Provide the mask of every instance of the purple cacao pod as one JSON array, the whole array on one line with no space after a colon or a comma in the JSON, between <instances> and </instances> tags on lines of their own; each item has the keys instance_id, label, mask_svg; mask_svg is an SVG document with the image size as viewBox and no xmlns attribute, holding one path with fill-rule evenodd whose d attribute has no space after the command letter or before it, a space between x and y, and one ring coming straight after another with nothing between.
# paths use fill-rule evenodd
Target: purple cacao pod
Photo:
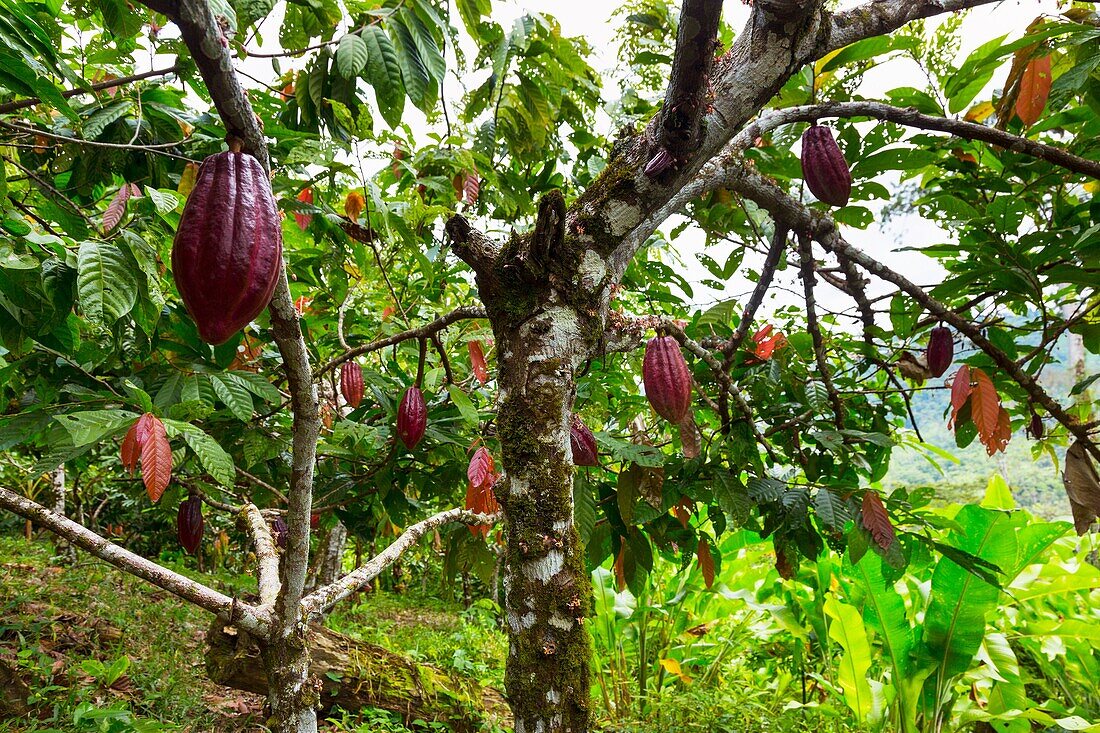
<instances>
[{"instance_id":1,"label":"purple cacao pod","mask_svg":"<svg viewBox=\"0 0 1100 733\"><path fill-rule=\"evenodd\" d=\"M949 328L942 326L937 326L931 330L926 350L926 366L933 377L941 377L951 365L953 358L953 337Z\"/></svg>"},{"instance_id":2,"label":"purple cacao pod","mask_svg":"<svg viewBox=\"0 0 1100 733\"><path fill-rule=\"evenodd\" d=\"M592 432L578 416L574 414L571 419L570 430L570 440L573 465L578 466L599 466L597 443Z\"/></svg>"},{"instance_id":3,"label":"purple cacao pod","mask_svg":"<svg viewBox=\"0 0 1100 733\"><path fill-rule=\"evenodd\" d=\"M801 159L803 177L808 187L817 199L833 206L841 207L847 204L850 196L852 180L849 168L829 128L817 125L812 125L803 133Z\"/></svg>"},{"instance_id":4,"label":"purple cacao pod","mask_svg":"<svg viewBox=\"0 0 1100 733\"><path fill-rule=\"evenodd\" d=\"M341 366L340 387L343 397L352 408L357 408L360 404L364 394L364 381L361 367L355 361L347 361Z\"/></svg>"},{"instance_id":5,"label":"purple cacao pod","mask_svg":"<svg viewBox=\"0 0 1100 733\"><path fill-rule=\"evenodd\" d=\"M204 527L204 521L202 513L202 500L197 496L192 496L180 503L177 518L177 527L178 539L181 545L188 554L194 555L200 546Z\"/></svg>"},{"instance_id":6,"label":"purple cacao pod","mask_svg":"<svg viewBox=\"0 0 1100 733\"><path fill-rule=\"evenodd\" d=\"M690 408L692 383L690 372L675 338L668 336L651 338L646 347L643 362L643 381L647 398L655 411L671 423L679 425Z\"/></svg>"},{"instance_id":7,"label":"purple cacao pod","mask_svg":"<svg viewBox=\"0 0 1100 733\"><path fill-rule=\"evenodd\" d=\"M1033 439L1038 440L1042 438L1044 434L1044 425L1040 416L1037 413L1033 412L1032 413L1027 430L1028 433Z\"/></svg>"},{"instance_id":8,"label":"purple cacao pod","mask_svg":"<svg viewBox=\"0 0 1100 733\"><path fill-rule=\"evenodd\" d=\"M407 389L398 408L396 427L398 437L409 450L413 450L423 436L426 428L427 415L425 402L421 391L418 387L414 386Z\"/></svg>"},{"instance_id":9,"label":"purple cacao pod","mask_svg":"<svg viewBox=\"0 0 1100 733\"><path fill-rule=\"evenodd\" d=\"M647 163L644 169L644 173L647 177L656 178L675 165L675 159L667 149L661 147Z\"/></svg>"},{"instance_id":10,"label":"purple cacao pod","mask_svg":"<svg viewBox=\"0 0 1100 733\"><path fill-rule=\"evenodd\" d=\"M257 316L269 303L280 272L282 248L281 228L268 176L258 161L250 155L239 152L223 152L208 157L203 162L179 223L172 251L173 276L186 308L197 325L200 338L211 344L222 344Z\"/></svg>"},{"instance_id":11,"label":"purple cacao pod","mask_svg":"<svg viewBox=\"0 0 1100 733\"><path fill-rule=\"evenodd\" d=\"M271 527L273 538L278 548L282 549L286 549L289 528L284 519L280 516L272 522Z\"/></svg>"}]
</instances>

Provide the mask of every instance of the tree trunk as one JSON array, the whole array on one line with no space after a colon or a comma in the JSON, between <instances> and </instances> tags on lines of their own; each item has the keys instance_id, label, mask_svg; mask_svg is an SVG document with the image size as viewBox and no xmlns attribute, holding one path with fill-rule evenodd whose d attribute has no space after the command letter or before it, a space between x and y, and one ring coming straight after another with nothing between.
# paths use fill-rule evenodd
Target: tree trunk
<instances>
[{"instance_id":1,"label":"tree trunk","mask_svg":"<svg viewBox=\"0 0 1100 733\"><path fill-rule=\"evenodd\" d=\"M343 575L343 556L347 538L347 529L342 523L338 521L325 535L315 559L315 564L307 578L305 592L308 593L318 588L330 584Z\"/></svg>"},{"instance_id":2,"label":"tree trunk","mask_svg":"<svg viewBox=\"0 0 1100 733\"><path fill-rule=\"evenodd\" d=\"M500 402L497 422L505 475L494 488L505 515L504 600L510 645L505 686L518 733L576 733L588 730L591 643L583 621L589 610L591 590L579 538L573 523L573 469L569 436L570 417L575 394L574 373L589 349L581 324L599 319L586 319L570 307L556 303L556 291L548 289L545 300L514 326L494 318L500 369Z\"/></svg>"},{"instance_id":3,"label":"tree trunk","mask_svg":"<svg viewBox=\"0 0 1100 733\"><path fill-rule=\"evenodd\" d=\"M445 723L451 731L478 731L487 720L503 726L510 722L507 705L499 692L428 665L414 663L381 647L356 640L320 626L311 625L309 629L310 677L320 681L318 707L325 712L336 705L347 710L375 707L399 714L407 724L414 720ZM256 640L232 626L216 620L207 634L206 668L212 681L232 688L268 695L270 688L261 651Z\"/></svg>"}]
</instances>

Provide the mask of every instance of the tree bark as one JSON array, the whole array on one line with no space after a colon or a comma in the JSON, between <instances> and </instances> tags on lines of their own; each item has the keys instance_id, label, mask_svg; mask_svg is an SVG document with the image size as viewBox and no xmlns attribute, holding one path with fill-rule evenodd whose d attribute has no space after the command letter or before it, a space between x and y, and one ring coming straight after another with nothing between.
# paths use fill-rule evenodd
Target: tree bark
<instances>
[{"instance_id":1,"label":"tree bark","mask_svg":"<svg viewBox=\"0 0 1100 733\"><path fill-rule=\"evenodd\" d=\"M429 665L416 663L378 646L356 640L320 626L311 624L308 631L311 678L321 680L317 703L324 712L335 706L350 710L374 707L400 714L406 723L416 720L445 723L448 731L479 731L486 721L504 726L510 723L507 705L499 692ZM270 686L261 649L256 639L232 626L215 620L207 635L206 668L211 679L216 683L259 694L269 694Z\"/></svg>"},{"instance_id":2,"label":"tree bark","mask_svg":"<svg viewBox=\"0 0 1100 733\"><path fill-rule=\"evenodd\" d=\"M347 532L346 527L339 520L324 536L322 541L312 569L307 579L305 591L309 593L318 588L326 586L334 582L342 576L343 555L347 538Z\"/></svg>"}]
</instances>

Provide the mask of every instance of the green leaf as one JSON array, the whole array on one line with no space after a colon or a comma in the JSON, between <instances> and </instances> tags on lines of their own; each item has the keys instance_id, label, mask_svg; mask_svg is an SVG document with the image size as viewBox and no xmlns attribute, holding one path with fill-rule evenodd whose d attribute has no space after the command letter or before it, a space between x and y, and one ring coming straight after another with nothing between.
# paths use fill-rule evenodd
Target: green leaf
<instances>
[{"instance_id":1,"label":"green leaf","mask_svg":"<svg viewBox=\"0 0 1100 733\"><path fill-rule=\"evenodd\" d=\"M479 423L479 418L477 410L467 395L461 388L453 384L449 384L448 391L451 399L466 422L472 426L476 427Z\"/></svg>"},{"instance_id":2,"label":"green leaf","mask_svg":"<svg viewBox=\"0 0 1100 733\"><path fill-rule=\"evenodd\" d=\"M400 124L403 113L405 94L397 53L390 39L380 27L372 25L364 29L362 38L369 52L369 57L366 68L367 79L375 90L376 100L382 117L391 128L395 128Z\"/></svg>"},{"instance_id":3,"label":"green leaf","mask_svg":"<svg viewBox=\"0 0 1100 733\"><path fill-rule=\"evenodd\" d=\"M843 692L845 701L861 722L869 722L875 712L875 705L867 676L871 663L870 647L862 621L856 609L839 601L834 593L829 593L822 608L832 622L829 626L829 638L838 643L844 650L837 667L837 680Z\"/></svg>"},{"instance_id":4,"label":"green leaf","mask_svg":"<svg viewBox=\"0 0 1100 733\"><path fill-rule=\"evenodd\" d=\"M180 205L181 199L176 192L165 189L157 189L146 185L145 192L153 203L158 213L164 215L174 212Z\"/></svg>"},{"instance_id":5,"label":"green leaf","mask_svg":"<svg viewBox=\"0 0 1100 733\"><path fill-rule=\"evenodd\" d=\"M392 34L393 46L396 50L404 86L410 100L416 106L426 113L431 112L437 103L437 90L427 62L422 56L413 32L404 21L402 14L398 12L387 24Z\"/></svg>"},{"instance_id":6,"label":"green leaf","mask_svg":"<svg viewBox=\"0 0 1100 733\"><path fill-rule=\"evenodd\" d=\"M281 402L282 396L276 387L261 375L246 371L235 371L226 373L221 376L239 383L255 395L268 403L275 404Z\"/></svg>"},{"instance_id":7,"label":"green leaf","mask_svg":"<svg viewBox=\"0 0 1100 733\"><path fill-rule=\"evenodd\" d=\"M229 455L213 438L197 427L185 422L168 419L163 419L166 431L171 436L180 435L197 457L205 470L213 479L223 486L233 487L235 479L235 469L233 461Z\"/></svg>"},{"instance_id":8,"label":"green leaf","mask_svg":"<svg viewBox=\"0 0 1100 733\"><path fill-rule=\"evenodd\" d=\"M81 308L87 316L105 326L109 326L128 313L135 305L137 293L137 283L130 268L128 259L120 249L111 243L91 241L81 243L78 254L78 266L77 287Z\"/></svg>"},{"instance_id":9,"label":"green leaf","mask_svg":"<svg viewBox=\"0 0 1100 733\"><path fill-rule=\"evenodd\" d=\"M219 399L227 406L234 416L243 422L247 422L252 419L253 405L249 390L240 382L227 375L218 374L212 376L211 380L213 388Z\"/></svg>"},{"instance_id":10,"label":"green leaf","mask_svg":"<svg viewBox=\"0 0 1100 733\"><path fill-rule=\"evenodd\" d=\"M78 447L97 443L107 437L125 431L139 416L135 413L123 410L97 410L56 415L53 419L68 432L74 446Z\"/></svg>"},{"instance_id":11,"label":"green leaf","mask_svg":"<svg viewBox=\"0 0 1100 733\"><path fill-rule=\"evenodd\" d=\"M335 65L339 74L347 79L355 78L366 68L370 57L370 52L364 39L358 33L349 33L341 38L336 54Z\"/></svg>"}]
</instances>

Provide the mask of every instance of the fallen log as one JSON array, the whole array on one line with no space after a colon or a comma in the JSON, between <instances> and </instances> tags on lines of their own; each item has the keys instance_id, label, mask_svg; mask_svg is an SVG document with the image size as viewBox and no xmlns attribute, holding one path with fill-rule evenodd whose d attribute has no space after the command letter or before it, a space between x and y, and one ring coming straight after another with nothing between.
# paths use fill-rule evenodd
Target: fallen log
<instances>
[{"instance_id":1,"label":"fallen log","mask_svg":"<svg viewBox=\"0 0 1100 733\"><path fill-rule=\"evenodd\" d=\"M500 691L430 665L415 662L381 647L354 639L318 625L310 625L311 676L320 682L322 713L336 707L351 711L369 707L383 709L401 715L404 722L420 721L444 723L448 729L460 733L478 731L488 722L511 727L511 714ZM210 679L218 684L253 693L267 694L268 683L257 640L234 626L215 619L207 634L206 667Z\"/></svg>"}]
</instances>

